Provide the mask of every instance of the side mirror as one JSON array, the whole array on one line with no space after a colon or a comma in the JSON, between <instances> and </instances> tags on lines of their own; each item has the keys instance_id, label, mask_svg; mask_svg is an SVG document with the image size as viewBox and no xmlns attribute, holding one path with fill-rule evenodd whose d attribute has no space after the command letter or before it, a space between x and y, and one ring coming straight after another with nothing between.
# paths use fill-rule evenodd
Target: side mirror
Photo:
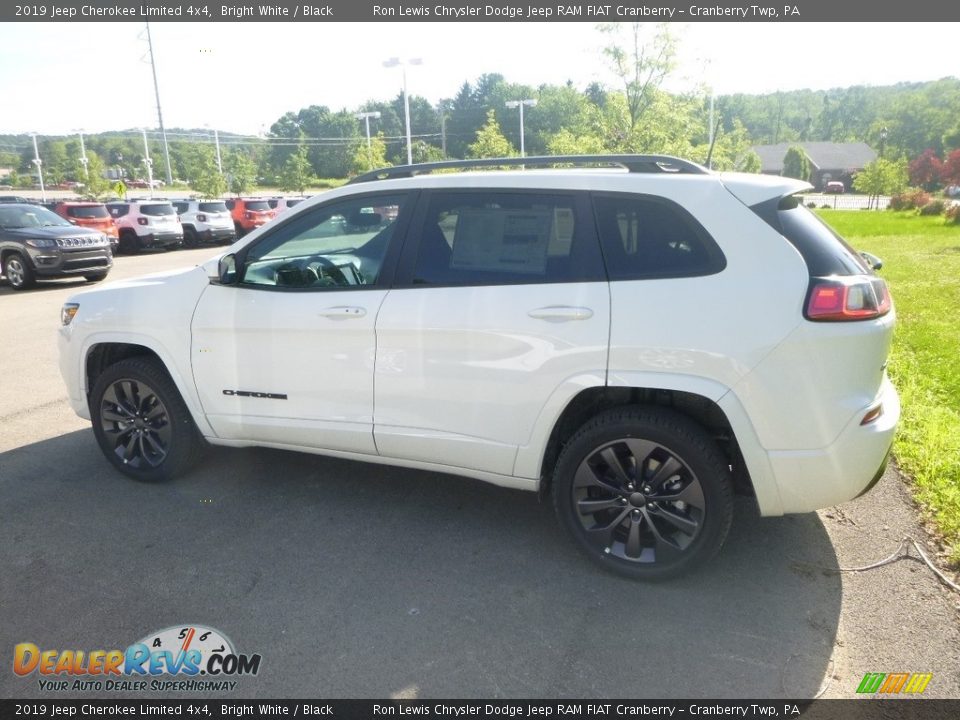
<instances>
[{"instance_id":1,"label":"side mirror","mask_svg":"<svg viewBox=\"0 0 960 720\"><path fill-rule=\"evenodd\" d=\"M871 269L878 270L883 267L883 261L878 257L866 251L859 251L859 253Z\"/></svg>"},{"instance_id":2,"label":"side mirror","mask_svg":"<svg viewBox=\"0 0 960 720\"><path fill-rule=\"evenodd\" d=\"M227 285L236 283L238 279L237 275L236 260L235 255L231 253L220 258L218 265L218 280L220 284Z\"/></svg>"}]
</instances>

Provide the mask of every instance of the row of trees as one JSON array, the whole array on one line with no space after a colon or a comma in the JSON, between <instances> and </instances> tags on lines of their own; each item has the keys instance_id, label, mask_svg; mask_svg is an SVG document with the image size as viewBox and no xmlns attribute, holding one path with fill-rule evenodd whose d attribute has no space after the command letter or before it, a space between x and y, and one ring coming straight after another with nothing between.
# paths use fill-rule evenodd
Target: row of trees
<instances>
[{"instance_id":1,"label":"row of trees","mask_svg":"<svg viewBox=\"0 0 960 720\"><path fill-rule=\"evenodd\" d=\"M697 87L686 93L666 92L662 86L675 67L677 47L668 24L600 24L611 74L610 86L595 83L581 90L570 84L533 86L511 83L499 74L487 74L462 85L454 96L433 105L421 96L410 97L414 163L446 158L515 155L519 146L519 112L506 107L506 101L535 98L538 104L525 112L525 144L528 154L555 154L656 152L711 162L715 168L759 171L759 158L750 149L753 144L811 140L862 141L884 148L886 158L917 157L927 147L938 157L960 147L960 81L951 78L931 83L784 93L757 96L733 95L716 98L715 126L711 128L707 88ZM374 167L406 162L403 96L399 94L389 101L371 101L356 110L379 113L369 146L354 112L315 104L282 115L263 138L220 133L222 169L218 168L210 130L170 130L170 173L204 194L243 193L258 182L299 191L321 178L343 178ZM141 134L127 131L87 137L88 176L99 178L103 172L130 178L145 177ZM78 138L46 138L39 142L44 174L50 184L85 179ZM14 166L14 181L32 172L33 142L26 136L0 136L0 166ZM149 143L155 178L166 175L161 144L155 134ZM15 146L20 152L1 152Z\"/></svg>"}]
</instances>

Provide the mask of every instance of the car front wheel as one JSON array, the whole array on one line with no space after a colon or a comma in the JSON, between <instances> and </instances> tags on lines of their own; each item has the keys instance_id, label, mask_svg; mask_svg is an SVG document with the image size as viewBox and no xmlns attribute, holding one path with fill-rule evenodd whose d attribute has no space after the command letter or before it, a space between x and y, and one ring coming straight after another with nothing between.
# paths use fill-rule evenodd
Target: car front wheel
<instances>
[{"instance_id":1,"label":"car front wheel","mask_svg":"<svg viewBox=\"0 0 960 720\"><path fill-rule=\"evenodd\" d=\"M96 381L89 401L94 432L101 450L113 465L132 478L144 481L165 480L183 473L199 459L204 443L179 392L163 366L153 358L133 358L118 362L106 369Z\"/></svg>"},{"instance_id":2,"label":"car front wheel","mask_svg":"<svg viewBox=\"0 0 960 720\"><path fill-rule=\"evenodd\" d=\"M32 287L35 283L35 275L27 260L19 253L16 252L9 255L4 262L4 273L13 290L23 290Z\"/></svg>"},{"instance_id":3,"label":"car front wheel","mask_svg":"<svg viewBox=\"0 0 960 720\"><path fill-rule=\"evenodd\" d=\"M592 560L616 573L639 579L661 579L682 574L712 557L722 546L732 522L732 486L728 464L716 443L698 424L675 412L659 408L627 407L603 412L584 425L566 445L556 465L552 489L555 508L561 522L576 543Z\"/></svg>"}]
</instances>

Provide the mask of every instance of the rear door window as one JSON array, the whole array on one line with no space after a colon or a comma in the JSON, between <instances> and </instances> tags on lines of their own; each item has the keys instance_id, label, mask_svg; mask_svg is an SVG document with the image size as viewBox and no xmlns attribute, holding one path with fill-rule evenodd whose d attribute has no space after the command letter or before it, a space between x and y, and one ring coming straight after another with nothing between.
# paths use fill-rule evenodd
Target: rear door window
<instances>
[{"instance_id":1,"label":"rear door window","mask_svg":"<svg viewBox=\"0 0 960 720\"><path fill-rule=\"evenodd\" d=\"M485 285L554 282L605 281L600 254L585 194L551 194L478 190L471 192L437 192L430 199L419 233L419 243L412 281L415 285Z\"/></svg>"}]
</instances>

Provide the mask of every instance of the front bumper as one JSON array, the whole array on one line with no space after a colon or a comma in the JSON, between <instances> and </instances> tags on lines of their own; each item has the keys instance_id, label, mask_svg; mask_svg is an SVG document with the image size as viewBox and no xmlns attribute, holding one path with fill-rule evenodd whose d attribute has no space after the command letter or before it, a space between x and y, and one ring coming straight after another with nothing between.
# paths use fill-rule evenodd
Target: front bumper
<instances>
[{"instance_id":1,"label":"front bumper","mask_svg":"<svg viewBox=\"0 0 960 720\"><path fill-rule=\"evenodd\" d=\"M899 396L888 378L884 378L879 395L874 402L879 401L883 403L883 414L868 425L860 425L861 419L873 403L857 412L834 442L827 447L814 450L769 451L769 458L774 477L779 491L784 513L808 512L846 502L870 490L883 473L893 440L900 413Z\"/></svg>"},{"instance_id":2,"label":"front bumper","mask_svg":"<svg viewBox=\"0 0 960 720\"><path fill-rule=\"evenodd\" d=\"M52 278L101 273L109 271L113 264L112 252L109 246L95 249L50 251L46 249L28 253L35 272L38 277Z\"/></svg>"}]
</instances>

